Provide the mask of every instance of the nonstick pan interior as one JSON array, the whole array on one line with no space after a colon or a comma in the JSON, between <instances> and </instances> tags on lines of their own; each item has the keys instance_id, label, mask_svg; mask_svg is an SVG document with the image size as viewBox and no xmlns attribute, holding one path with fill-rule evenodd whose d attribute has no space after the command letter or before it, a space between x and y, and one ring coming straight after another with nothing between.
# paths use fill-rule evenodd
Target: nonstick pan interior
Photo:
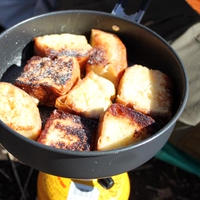
<instances>
[{"instance_id":1,"label":"nonstick pan interior","mask_svg":"<svg viewBox=\"0 0 200 200\"><path fill-rule=\"evenodd\" d=\"M84 34L89 38L91 29L94 28L110 32L117 34L127 47L129 65L136 63L148 66L151 68L160 70L167 74L172 79L174 87L174 115L168 123L151 137L139 143L122 148L110 151L100 152L95 151L91 152L74 152L52 148L28 139L15 132L0 121L0 141L5 148L17 158L23 162L39 170L52 174L65 177L84 179L104 177L110 176L134 169L142 164L151 158L161 149L168 139L175 125L175 123L183 110L186 102L188 90L186 75L182 64L176 54L166 42L159 36L143 26L102 12L73 10L74 11L64 11L51 13L32 18L21 23L5 31L0 37L0 73L1 81L13 82L20 74L26 62L33 54L33 37L41 35L57 33L65 33ZM42 113L46 113L47 110L42 109ZM116 31L116 25L120 29Z\"/></svg>"}]
</instances>

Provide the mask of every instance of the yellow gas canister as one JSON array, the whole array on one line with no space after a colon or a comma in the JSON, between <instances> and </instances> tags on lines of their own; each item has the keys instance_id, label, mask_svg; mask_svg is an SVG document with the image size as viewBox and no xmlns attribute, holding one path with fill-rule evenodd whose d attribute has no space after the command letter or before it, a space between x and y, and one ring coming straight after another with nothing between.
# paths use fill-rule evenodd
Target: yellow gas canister
<instances>
[{"instance_id":1,"label":"yellow gas canister","mask_svg":"<svg viewBox=\"0 0 200 200\"><path fill-rule=\"evenodd\" d=\"M114 183L112 187L108 189L102 186L97 179L89 180L77 180L55 176L48 174L40 172L38 176L37 189L37 199L40 200L128 200L130 192L130 183L129 178L127 173L119 174L121 175L111 176Z\"/></svg>"}]
</instances>

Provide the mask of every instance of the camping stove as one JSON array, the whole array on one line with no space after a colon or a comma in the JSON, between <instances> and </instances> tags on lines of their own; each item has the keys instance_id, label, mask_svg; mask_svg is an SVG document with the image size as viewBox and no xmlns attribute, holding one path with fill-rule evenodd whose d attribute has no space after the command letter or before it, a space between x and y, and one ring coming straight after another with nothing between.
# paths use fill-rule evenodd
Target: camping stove
<instances>
[{"instance_id":1,"label":"camping stove","mask_svg":"<svg viewBox=\"0 0 200 200\"><path fill-rule=\"evenodd\" d=\"M87 180L80 180L60 177L40 172L38 176L37 188L37 192L38 200L95 200L128 200L130 192L130 183L128 173L125 173L107 178Z\"/></svg>"}]
</instances>

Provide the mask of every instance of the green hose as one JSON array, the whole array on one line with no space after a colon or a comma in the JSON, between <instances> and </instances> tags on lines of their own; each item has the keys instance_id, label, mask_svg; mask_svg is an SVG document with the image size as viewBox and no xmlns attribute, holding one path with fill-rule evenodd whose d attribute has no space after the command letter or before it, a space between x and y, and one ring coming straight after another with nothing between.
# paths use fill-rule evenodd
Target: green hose
<instances>
[{"instance_id":1,"label":"green hose","mask_svg":"<svg viewBox=\"0 0 200 200\"><path fill-rule=\"evenodd\" d=\"M161 150L161 151L157 153L155 157L161 160L178 167L184 170L194 174L200 177L200 162L194 159L190 156L182 151L177 149L176 147L168 142Z\"/></svg>"}]
</instances>

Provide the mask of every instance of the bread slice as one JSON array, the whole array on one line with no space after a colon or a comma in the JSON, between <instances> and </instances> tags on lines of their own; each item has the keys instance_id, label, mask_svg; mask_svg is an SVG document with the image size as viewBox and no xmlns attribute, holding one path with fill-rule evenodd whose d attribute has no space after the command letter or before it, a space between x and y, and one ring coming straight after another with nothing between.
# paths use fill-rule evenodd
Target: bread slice
<instances>
[{"instance_id":1,"label":"bread slice","mask_svg":"<svg viewBox=\"0 0 200 200\"><path fill-rule=\"evenodd\" d=\"M85 64L89 56L90 52L92 48L91 46L84 35L80 35L67 33L64 33L60 34L53 34L35 37L34 40L34 46L35 54L43 57L48 56L66 55L67 56L76 57L81 67Z\"/></svg>"},{"instance_id":2,"label":"bread slice","mask_svg":"<svg viewBox=\"0 0 200 200\"><path fill-rule=\"evenodd\" d=\"M139 65L135 65L126 69L124 74L120 81L117 92L117 97L116 102L126 105L146 114L154 116L170 117L172 110L172 85L169 77L165 74L158 70L153 70L143 66Z\"/></svg>"},{"instance_id":3,"label":"bread slice","mask_svg":"<svg viewBox=\"0 0 200 200\"><path fill-rule=\"evenodd\" d=\"M71 110L82 115L86 117L93 118L97 118L111 105L113 97L115 96L115 89L113 83L106 79L98 75L91 71L91 72L87 74L85 78L80 81L64 96L59 97L56 101L56 107L60 109L67 110Z\"/></svg>"},{"instance_id":4,"label":"bread slice","mask_svg":"<svg viewBox=\"0 0 200 200\"><path fill-rule=\"evenodd\" d=\"M124 70L127 66L127 61L126 48L120 39L114 34L95 29L92 29L91 36L91 44L94 49L93 50L90 56L86 66L86 72L94 71L95 73L108 79L113 82L116 87L117 85L119 80Z\"/></svg>"},{"instance_id":5,"label":"bread slice","mask_svg":"<svg viewBox=\"0 0 200 200\"><path fill-rule=\"evenodd\" d=\"M9 83L4 82L0 82L0 119L11 128L22 135L30 139L34 139L35 140L39 135L41 131L42 122L41 121L39 110L37 106L38 101L19 88Z\"/></svg>"},{"instance_id":6,"label":"bread slice","mask_svg":"<svg viewBox=\"0 0 200 200\"><path fill-rule=\"evenodd\" d=\"M55 109L47 121L43 130L38 140L40 143L51 146L57 148L69 150L74 151L89 151L92 147L93 140L92 138L94 137L97 125L97 122L93 120L84 118L77 115L74 115L66 112L60 111Z\"/></svg>"},{"instance_id":7,"label":"bread slice","mask_svg":"<svg viewBox=\"0 0 200 200\"><path fill-rule=\"evenodd\" d=\"M96 149L100 151L105 150L111 150L116 148L120 148L134 143L139 141L149 136L152 132L152 128L149 128L154 124L155 120L150 117L125 106L124 105L115 103L110 106L104 114L99 123Z\"/></svg>"},{"instance_id":8,"label":"bread slice","mask_svg":"<svg viewBox=\"0 0 200 200\"><path fill-rule=\"evenodd\" d=\"M76 59L72 57L60 56L53 60L47 57L34 56L29 60L24 69L24 71L21 76L16 79L15 85L16 85L24 90L32 96L36 97L40 102L40 104L50 106L55 106L55 99L60 96L66 94L79 79L80 77L80 70L79 65Z\"/></svg>"}]
</instances>

